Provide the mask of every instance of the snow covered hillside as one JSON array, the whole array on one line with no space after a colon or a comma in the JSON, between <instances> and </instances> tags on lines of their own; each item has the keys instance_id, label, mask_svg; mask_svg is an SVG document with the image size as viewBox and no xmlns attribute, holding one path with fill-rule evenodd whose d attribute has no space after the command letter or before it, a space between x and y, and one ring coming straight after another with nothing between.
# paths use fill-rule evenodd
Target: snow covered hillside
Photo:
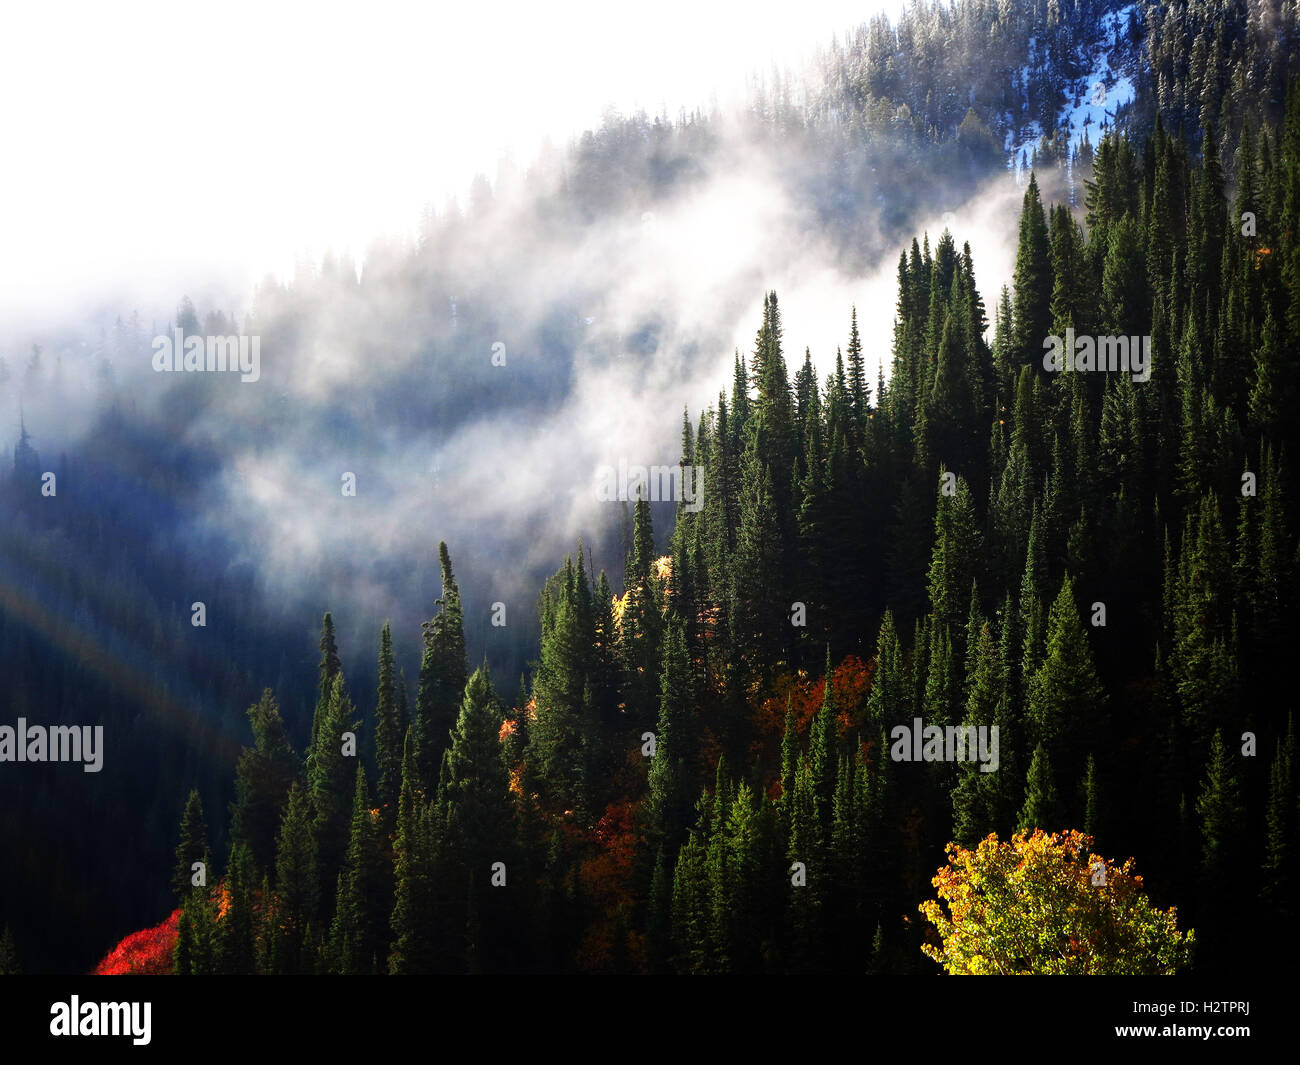
<instances>
[{"instance_id":1,"label":"snow covered hillside","mask_svg":"<svg viewBox=\"0 0 1300 1065\"><path fill-rule=\"evenodd\" d=\"M1086 75L1073 80L1066 90L1067 100L1058 113L1055 128L1050 134L1053 150L1071 155L1081 147L1085 137L1094 148L1106 131L1113 126L1134 99L1136 50L1131 43L1131 23L1137 13L1135 3L1102 16L1098 38L1087 50ZM1035 155L1043 149L1044 132L1037 121L1029 125L1029 135L1017 144L1008 143L1009 164L1018 172L1033 165ZM1021 83L1028 80L1028 68L1021 73Z\"/></svg>"}]
</instances>

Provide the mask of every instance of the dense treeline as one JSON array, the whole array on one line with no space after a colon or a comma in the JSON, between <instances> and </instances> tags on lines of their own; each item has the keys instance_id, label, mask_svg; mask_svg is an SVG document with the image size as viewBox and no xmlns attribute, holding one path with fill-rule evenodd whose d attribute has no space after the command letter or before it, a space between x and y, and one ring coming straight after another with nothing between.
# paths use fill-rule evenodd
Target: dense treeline
<instances>
[{"instance_id":1,"label":"dense treeline","mask_svg":"<svg viewBox=\"0 0 1300 1065\"><path fill-rule=\"evenodd\" d=\"M706 467L703 511L679 510L665 558L641 504L621 582L590 572L591 543L545 584L536 629L513 623L501 675L471 669L450 558L393 564L394 580L422 590L440 566L445 598L424 634L418 680L407 688L389 630L349 677L329 618L314 693L302 622L268 604L239 548L199 535L195 504L223 448L193 430L222 400L182 382L159 423L148 422L115 384L112 362L148 353L143 325L122 320L83 368L33 352L22 371L0 364L0 395L36 402L58 373L96 369L108 411L85 444L41 463L24 433L0 501L0 653L8 720L103 721L120 741L101 779L0 776L1 917L14 931L0 949L0 968L71 968L113 935L158 919L178 798L194 785L173 884L183 900L181 971L817 970L928 971L916 909L947 843L1034 824L1086 829L1107 853L1137 855L1157 899L1198 929L1201 967L1222 967L1253 945L1227 932L1245 905L1284 923L1293 904L1296 809L1289 704L1278 659L1295 635L1297 534L1291 476L1298 395L1287 358L1300 339L1300 120L1282 93L1297 53L1294 3L1140 4L1112 59L1135 70L1137 98L1122 135L1080 150L1069 178L1090 177L1072 212L1026 189L1014 285L987 307L976 290L971 248L920 238L902 252L892 373L873 375L852 318L833 367L788 351L774 293L730 391L683 427L682 462ZM916 211L951 205L1006 162L1002 144L1051 125L1083 74L1106 3L971 2L912 7L895 27L878 18L824 56L811 90L777 81L753 100L742 139L774 149L785 181L851 267L905 233ZM477 183L467 207L429 215L415 248L375 248L361 277L346 259L261 287L252 321L285 349L338 331L375 375L374 408L397 433L495 411L540 409L566 394L586 291L559 293L527 341L544 354L493 394L455 352L496 339L530 281L482 252L508 201L505 179ZM573 248L587 225L656 204L729 164L720 116L617 117L521 176L533 239ZM912 719L1000 725L1000 771L891 762L887 729ZM1151 336L1153 375L1044 373L1042 339L1066 331ZM271 443L286 426L284 392L268 392L224 416ZM368 431L341 404L324 402L306 427L319 440L347 444ZM219 313L200 321L186 301L176 323L211 334L238 331ZM198 644L187 620L191 600L223 601ZM59 500L32 500L37 468L58 471ZM380 369L388 348L422 361L419 377ZM271 681L248 714L255 744L238 755L238 713ZM1038 155L1039 173L1071 160L1050 137ZM653 313L627 350L654 350ZM539 659L507 698L534 635ZM192 888L193 862L205 862L208 893ZM806 888L790 885L793 862L806 865Z\"/></svg>"},{"instance_id":2,"label":"dense treeline","mask_svg":"<svg viewBox=\"0 0 1300 1065\"><path fill-rule=\"evenodd\" d=\"M1137 855L1155 897L1197 928L1199 971L1227 971L1265 949L1237 931L1247 907L1285 931L1295 889L1297 803L1284 650L1296 636L1298 527L1286 476L1300 398L1282 360L1300 338L1300 86L1292 89L1283 129L1248 130L1231 198L1211 131L1198 158L1159 124L1141 145L1115 134L1098 147L1081 224L1065 207L1044 205L1032 174L1024 192L1014 286L1001 292L990 345L970 247L918 240L902 253L892 375L870 381L854 315L832 371L821 378L808 353L791 376L776 293L769 294L751 355L736 359L733 389L683 428L681 465L705 468L704 509L679 508L668 555L656 558L648 502L639 501L621 596L577 551L542 590L540 659L511 709L481 667L467 678L458 590L444 545L442 608L427 626L415 709L395 694L389 631L381 636L379 692L364 727L339 670L331 618L325 617L314 738L300 769L269 691L250 712L258 743L241 758L230 865L219 894L185 889L184 871L205 848L189 810L178 860L182 970L330 971L926 971L916 910L945 846L1024 828L1084 829L1104 850ZM919 717L930 723L999 726L1000 768L890 758L891 729ZM1042 361L1047 336L1074 334L1150 336L1150 372L1048 372ZM370 760L340 756L353 730L374 747Z\"/></svg>"},{"instance_id":3,"label":"dense treeline","mask_svg":"<svg viewBox=\"0 0 1300 1065\"><path fill-rule=\"evenodd\" d=\"M1049 133L1076 80L1088 73L1086 50L1103 42L1121 59L1134 54L1142 33L1135 21L1127 38L1098 42L1101 16L1123 6L1110 0L1037 0L1021 3L975 0L958 5L912 4L902 12L895 26L885 14L877 14L843 43L837 41L820 59L822 73L819 114L845 112L864 127L882 119L911 124L935 139L954 138L970 149L982 151L973 141L996 134L992 149L997 154L1010 139L1018 141L1033 128Z\"/></svg>"},{"instance_id":4,"label":"dense treeline","mask_svg":"<svg viewBox=\"0 0 1300 1065\"><path fill-rule=\"evenodd\" d=\"M105 739L101 771L87 774L78 766L4 765L0 772L0 909L29 971L86 969L102 942L151 921L168 900L167 884L156 875L171 853L177 813L174 796L197 786L211 805L229 791L231 767L244 737L243 721L228 708L250 701L269 681L282 690L293 717L300 717L293 693L309 682L314 667L309 655L292 649L302 630L259 593L258 582L235 544L199 528L197 499L214 471L209 459L214 442L197 436L164 447L117 408L102 417L89 441L62 454L46 455L23 430L15 450L13 475L0 479L0 673L5 677L0 723L102 725ZM192 603L206 604L205 627L192 626ZM41 473L53 473L55 495L41 495ZM213 841L224 847L224 826Z\"/></svg>"}]
</instances>

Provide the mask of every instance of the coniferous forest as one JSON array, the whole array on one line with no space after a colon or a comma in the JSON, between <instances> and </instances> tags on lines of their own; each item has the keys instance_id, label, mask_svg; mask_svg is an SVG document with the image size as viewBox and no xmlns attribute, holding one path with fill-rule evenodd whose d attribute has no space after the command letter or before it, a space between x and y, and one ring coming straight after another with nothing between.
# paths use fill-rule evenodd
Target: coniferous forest
<instances>
[{"instance_id":1,"label":"coniferous forest","mask_svg":"<svg viewBox=\"0 0 1300 1065\"><path fill-rule=\"evenodd\" d=\"M301 416L339 495L331 456L382 430L393 450L420 425L451 434L488 413L519 425L500 462L532 447L539 418L582 388L581 308L598 305L599 284L546 298L527 342L546 355L497 388L491 343L525 304L510 256L578 248L585 232L709 184L738 135L772 165L813 246L850 276L887 269L893 310L888 337L852 298L836 311L834 349L812 350L761 262L746 297L763 294L743 347L680 350L679 360L725 367L719 390L665 389L675 427L660 473L700 493L631 492L575 526L561 512L480 530L471 518L477 487L442 487L432 511L380 510L375 522L405 526L391 541L331 511L361 565L302 561L303 596L279 601L266 576L260 528L204 524L227 457L239 432L278 447L295 398L275 385L238 410L191 373L155 411L131 394L132 363L148 368L150 330L126 306L85 358L67 335L10 343L0 367L0 399L23 410L0 499L0 725L104 725L104 774L13 764L0 731L0 973L305 974L1232 974L1261 971L1294 948L1300 891L1300 782L1290 653L1300 637L1300 18L1291 0L1121 4L1095 0L960 0L877 15L823 51L801 80L759 83L744 115L617 116L536 164L507 222L534 245L492 246L507 217L500 190L478 184L467 211L430 212L414 244L377 250L362 270L331 259L295 282L267 280L247 320L184 300L160 334L261 332L264 362L354 328L356 365L375 359L389 329L407 322L411 354L439 368L436 396L386 362L354 409L332 400ZM86 377L97 399L80 439L27 423L60 395L59 375ZM646 366L677 337L665 310L646 310L620 342ZM1102 56L1105 126L1072 127ZM1005 285L980 288L995 231L1012 234ZM935 230L937 213L988 196L992 225L965 237L963 208ZM505 569L526 590L498 596L492 575ZM633 392L601 397L613 409L642 402ZM1070 356L1049 366L1053 337Z\"/></svg>"}]
</instances>

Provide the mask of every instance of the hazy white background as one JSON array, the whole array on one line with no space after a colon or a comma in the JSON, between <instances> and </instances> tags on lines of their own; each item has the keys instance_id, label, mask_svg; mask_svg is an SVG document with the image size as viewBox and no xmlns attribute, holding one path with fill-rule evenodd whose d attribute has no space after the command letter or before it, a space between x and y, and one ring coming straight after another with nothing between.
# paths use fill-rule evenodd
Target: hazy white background
<instances>
[{"instance_id":1,"label":"hazy white background","mask_svg":"<svg viewBox=\"0 0 1300 1065\"><path fill-rule=\"evenodd\" d=\"M0 178L0 300L36 313L109 294L129 300L225 285L238 292L269 271L290 277L297 253L350 250L358 260L377 234L412 232L424 205L463 195L475 172L493 178L502 157L526 167L544 137L560 145L598 123L605 107L668 113L736 98L753 72L792 65L880 9L896 17L902 4L877 0L658 0L652 5L611 4L607 0L434 4L369 0L363 3L173 2L10 4L0 29L0 139L6 155Z\"/></svg>"},{"instance_id":2,"label":"hazy white background","mask_svg":"<svg viewBox=\"0 0 1300 1065\"><path fill-rule=\"evenodd\" d=\"M17 377L0 402L0 421L23 418L42 449L60 448L91 424L100 403L93 335L138 308L145 328L164 328L182 295L242 315L266 272L291 279L300 257L348 251L359 265L377 236L413 237L426 205L464 199L475 173L493 179L503 158L526 169L546 139L559 148L599 123L606 108L654 113L738 103L754 74L792 67L882 9L896 19L900 3L856 0L662 0L648 7L575 0L546 4L284 4L236 0L222 4L34 5L11 7L0 21L0 145L0 338L14 371L38 341L60 389L38 395ZM695 416L731 383L732 349L750 353L765 290L779 291L791 373L809 345L821 378L831 371L856 304L869 374L890 361L899 244L850 277L760 153L735 136L709 180L656 207L652 228L633 216L604 218L563 254L500 219L475 237L508 250L518 308L501 326L514 368L537 356L514 337L534 334L556 289L603 293L573 358L571 391L522 427L490 410L453 432L435 420L394 437L375 413L371 371L422 373L420 337L371 335L355 309L314 295L295 354L264 349L259 385L205 379L204 388L234 390L195 424L171 428L224 444L221 469L195 519L234 536L280 600L301 596L365 629L413 594L404 567L445 537L474 610L500 598L525 618L534 607L538 577L609 516L597 508L593 476L598 465L675 463L683 405ZM948 209L957 241L970 240L989 317L1013 263L1018 189L1004 178L966 204L941 204L914 225L937 237ZM166 410L173 381L151 371L147 353L113 367L122 392L142 409ZM650 359L621 359L620 347L657 302L663 311L658 347ZM272 444L240 431L275 394L286 400ZM339 471L358 471L359 504L338 521ZM359 429L347 445L335 442L319 412L344 412ZM411 616L426 616L434 591L424 588ZM376 285L365 296L381 308L390 295ZM488 360L487 347L457 357Z\"/></svg>"}]
</instances>

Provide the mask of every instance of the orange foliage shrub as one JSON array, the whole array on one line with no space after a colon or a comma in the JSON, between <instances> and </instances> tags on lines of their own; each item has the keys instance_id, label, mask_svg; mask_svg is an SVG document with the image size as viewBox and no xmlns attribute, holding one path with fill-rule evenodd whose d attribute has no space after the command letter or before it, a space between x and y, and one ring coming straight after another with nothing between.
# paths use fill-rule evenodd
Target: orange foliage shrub
<instances>
[{"instance_id":1,"label":"orange foliage shrub","mask_svg":"<svg viewBox=\"0 0 1300 1065\"><path fill-rule=\"evenodd\" d=\"M825 679L821 673L812 678L801 670L798 675L783 674L774 681L772 694L762 701L755 713L755 722L766 746L774 740L778 747L784 731L787 702L792 706L797 730L801 737L807 737L809 725L823 703ZM832 691L838 714L839 731L842 736L864 720L875 660L866 662L854 655L849 655L832 670Z\"/></svg>"},{"instance_id":2,"label":"orange foliage shrub","mask_svg":"<svg viewBox=\"0 0 1300 1065\"><path fill-rule=\"evenodd\" d=\"M610 969L618 951L632 959L635 968L645 949L640 937L629 934L636 902L631 891L636 858L637 836L636 803L618 802L609 805L594 830L594 841L600 849L595 855L582 862L579 868L579 881L585 898L591 901L594 912L601 915L587 930L578 953L579 965L588 972ZM616 943L617 937L623 937L622 943Z\"/></svg>"}]
</instances>

